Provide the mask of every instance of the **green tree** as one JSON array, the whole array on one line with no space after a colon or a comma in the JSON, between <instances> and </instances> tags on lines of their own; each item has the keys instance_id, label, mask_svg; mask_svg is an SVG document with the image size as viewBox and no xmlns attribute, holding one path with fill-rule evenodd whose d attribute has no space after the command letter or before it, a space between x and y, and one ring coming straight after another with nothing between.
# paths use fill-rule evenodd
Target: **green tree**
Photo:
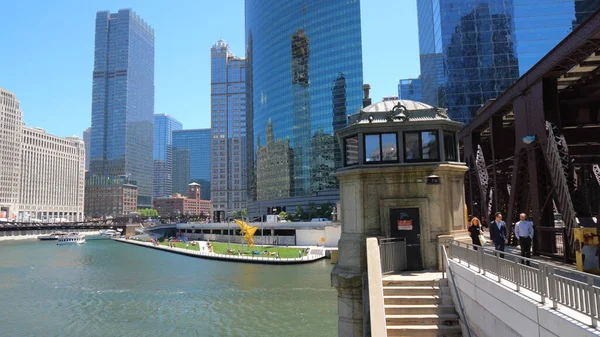
<instances>
[{"instance_id":1,"label":"green tree","mask_svg":"<svg viewBox=\"0 0 600 337\"><path fill-rule=\"evenodd\" d=\"M147 209L138 209L138 213L143 217L158 217L158 211L155 209L149 208L145 208Z\"/></svg>"},{"instance_id":2,"label":"green tree","mask_svg":"<svg viewBox=\"0 0 600 337\"><path fill-rule=\"evenodd\" d=\"M289 216L287 212L282 211L282 212L279 213L279 216L281 220L288 220L289 218Z\"/></svg>"},{"instance_id":3,"label":"green tree","mask_svg":"<svg viewBox=\"0 0 600 337\"><path fill-rule=\"evenodd\" d=\"M247 215L247 213L246 209L242 209L240 212L240 214L242 217L246 217Z\"/></svg>"},{"instance_id":4,"label":"green tree","mask_svg":"<svg viewBox=\"0 0 600 337\"><path fill-rule=\"evenodd\" d=\"M304 220L307 215L305 211L302 206L303 205L298 204L296 207L296 215L297 219L302 220L303 218Z\"/></svg>"}]
</instances>

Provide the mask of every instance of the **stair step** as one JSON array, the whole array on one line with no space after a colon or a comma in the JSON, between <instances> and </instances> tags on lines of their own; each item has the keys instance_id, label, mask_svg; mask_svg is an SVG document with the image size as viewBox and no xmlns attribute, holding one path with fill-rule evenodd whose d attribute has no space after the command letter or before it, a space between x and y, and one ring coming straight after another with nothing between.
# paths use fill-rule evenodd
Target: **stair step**
<instances>
[{"instance_id":1,"label":"stair step","mask_svg":"<svg viewBox=\"0 0 600 337\"><path fill-rule=\"evenodd\" d=\"M385 275L382 281L383 286L440 286L440 284L447 284L447 280L419 280L401 279L401 280L389 278L385 279Z\"/></svg>"},{"instance_id":2,"label":"stair step","mask_svg":"<svg viewBox=\"0 0 600 337\"><path fill-rule=\"evenodd\" d=\"M458 315L454 314L405 314L403 315L386 315L386 322L387 326L393 326L398 325L402 326L409 325L448 325L446 326L458 325Z\"/></svg>"},{"instance_id":3,"label":"stair step","mask_svg":"<svg viewBox=\"0 0 600 337\"><path fill-rule=\"evenodd\" d=\"M408 305L431 304L448 304L452 303L452 298L449 296L423 295L418 296L384 296L384 304L392 305L395 304L402 305L400 304Z\"/></svg>"},{"instance_id":4,"label":"stair step","mask_svg":"<svg viewBox=\"0 0 600 337\"><path fill-rule=\"evenodd\" d=\"M384 286L383 289L384 295L390 296L393 295L439 295L443 289L437 286Z\"/></svg>"},{"instance_id":5,"label":"stair step","mask_svg":"<svg viewBox=\"0 0 600 337\"><path fill-rule=\"evenodd\" d=\"M443 325L421 325L417 326L405 325L395 325L393 326L387 326L387 335L390 336L416 337L427 336L434 336L457 337L462 336L462 332L460 326L456 325L451 326Z\"/></svg>"},{"instance_id":6,"label":"stair step","mask_svg":"<svg viewBox=\"0 0 600 337\"><path fill-rule=\"evenodd\" d=\"M386 315L406 315L429 314L451 314L455 313L455 309L453 305L449 304L426 304L422 305L384 305Z\"/></svg>"}]
</instances>

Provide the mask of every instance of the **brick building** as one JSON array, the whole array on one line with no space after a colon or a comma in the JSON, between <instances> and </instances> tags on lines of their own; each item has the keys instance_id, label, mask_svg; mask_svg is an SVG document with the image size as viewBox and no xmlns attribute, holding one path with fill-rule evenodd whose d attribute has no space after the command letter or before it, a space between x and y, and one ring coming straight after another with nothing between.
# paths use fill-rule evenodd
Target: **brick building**
<instances>
[{"instance_id":1,"label":"brick building","mask_svg":"<svg viewBox=\"0 0 600 337\"><path fill-rule=\"evenodd\" d=\"M91 175L86 178L85 195L85 215L89 218L99 218L107 216L113 216L126 215L130 213L137 212L138 202L138 190L136 182L129 180L126 176L111 177Z\"/></svg>"},{"instance_id":2,"label":"brick building","mask_svg":"<svg viewBox=\"0 0 600 337\"><path fill-rule=\"evenodd\" d=\"M199 215L203 214L207 216L211 216L212 206L212 202L209 200L201 200L201 185L197 183L192 183L188 185L188 190L187 197L180 194L173 194L173 196L161 198L154 198L154 207L158 212L160 216L194 215Z\"/></svg>"}]
</instances>

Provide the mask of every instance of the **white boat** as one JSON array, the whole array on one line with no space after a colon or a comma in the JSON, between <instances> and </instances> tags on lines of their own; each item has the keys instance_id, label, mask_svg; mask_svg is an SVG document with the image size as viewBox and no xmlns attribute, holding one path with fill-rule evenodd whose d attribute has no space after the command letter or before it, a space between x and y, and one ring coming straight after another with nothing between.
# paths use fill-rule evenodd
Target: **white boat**
<instances>
[{"instance_id":1,"label":"white boat","mask_svg":"<svg viewBox=\"0 0 600 337\"><path fill-rule=\"evenodd\" d=\"M85 236L81 234L75 233L71 233L67 235L59 238L58 237L57 244L58 245L66 245L81 244L85 243Z\"/></svg>"},{"instance_id":2,"label":"white boat","mask_svg":"<svg viewBox=\"0 0 600 337\"><path fill-rule=\"evenodd\" d=\"M105 230L100 230L97 234L87 235L86 238L88 240L96 240L109 239L115 237L119 237L121 234L122 229L116 229L118 230L112 229L107 229Z\"/></svg>"}]
</instances>

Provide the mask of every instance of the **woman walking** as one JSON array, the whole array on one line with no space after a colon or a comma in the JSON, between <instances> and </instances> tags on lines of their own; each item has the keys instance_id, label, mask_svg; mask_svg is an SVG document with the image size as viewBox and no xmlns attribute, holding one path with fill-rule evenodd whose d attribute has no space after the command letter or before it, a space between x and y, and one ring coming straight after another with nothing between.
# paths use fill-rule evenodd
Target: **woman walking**
<instances>
[{"instance_id":1,"label":"woman walking","mask_svg":"<svg viewBox=\"0 0 600 337\"><path fill-rule=\"evenodd\" d=\"M473 246L482 246L479 236L483 234L483 230L479 220L477 217L473 217L471 221L471 223L468 229L472 242ZM477 248L475 247L475 251Z\"/></svg>"}]
</instances>

